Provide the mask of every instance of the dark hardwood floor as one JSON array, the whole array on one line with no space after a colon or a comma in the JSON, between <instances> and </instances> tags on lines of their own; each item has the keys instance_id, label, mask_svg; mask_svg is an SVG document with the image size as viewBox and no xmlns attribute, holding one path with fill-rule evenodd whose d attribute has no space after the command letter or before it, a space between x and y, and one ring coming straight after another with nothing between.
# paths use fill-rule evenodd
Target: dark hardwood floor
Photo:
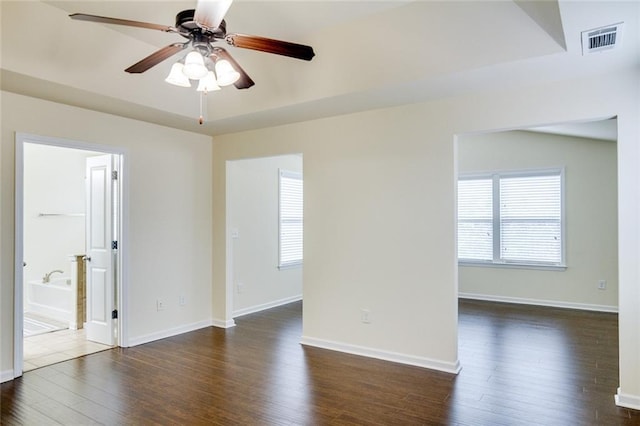
<instances>
[{"instance_id":1,"label":"dark hardwood floor","mask_svg":"<svg viewBox=\"0 0 640 426\"><path fill-rule=\"evenodd\" d=\"M412 424L513 425L640 425L640 412L616 407L613 399L618 383L617 315L462 300L460 304L460 358L463 368L459 376L314 348L301 346L301 302L236 319L237 327L229 329L208 328L132 348L110 350L28 372L21 378L1 385L1 421L2 425L101 424L323 425L408 425Z\"/></svg>"}]
</instances>

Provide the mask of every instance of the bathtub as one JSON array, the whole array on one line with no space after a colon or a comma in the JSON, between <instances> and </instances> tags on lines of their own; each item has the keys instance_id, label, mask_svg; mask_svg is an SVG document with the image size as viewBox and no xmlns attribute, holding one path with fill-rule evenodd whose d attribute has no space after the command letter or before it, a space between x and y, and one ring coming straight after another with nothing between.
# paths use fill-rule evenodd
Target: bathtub
<instances>
[{"instance_id":1,"label":"bathtub","mask_svg":"<svg viewBox=\"0 0 640 426\"><path fill-rule=\"evenodd\" d=\"M48 283L44 283L40 280L28 281L26 296L27 296L26 311L45 316L69 324L69 328L73 329L77 329L77 325L75 319L75 287L73 281L70 277L55 277Z\"/></svg>"}]
</instances>

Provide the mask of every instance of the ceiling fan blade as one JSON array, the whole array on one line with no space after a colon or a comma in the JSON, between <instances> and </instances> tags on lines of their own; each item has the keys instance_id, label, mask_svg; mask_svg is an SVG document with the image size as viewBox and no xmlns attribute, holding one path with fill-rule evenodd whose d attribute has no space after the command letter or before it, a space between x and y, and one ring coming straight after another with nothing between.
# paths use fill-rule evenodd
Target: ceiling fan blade
<instances>
[{"instance_id":1,"label":"ceiling fan blade","mask_svg":"<svg viewBox=\"0 0 640 426\"><path fill-rule=\"evenodd\" d=\"M227 12L233 0L198 0L194 16L195 23L201 27L209 30L213 30L219 27Z\"/></svg>"},{"instance_id":2,"label":"ceiling fan blade","mask_svg":"<svg viewBox=\"0 0 640 426\"><path fill-rule=\"evenodd\" d=\"M240 74L240 78L233 85L238 89L247 89L256 84L235 60L225 49L218 47L214 47L213 51L213 55L217 55L218 57L226 60L230 62L235 70Z\"/></svg>"},{"instance_id":3,"label":"ceiling fan blade","mask_svg":"<svg viewBox=\"0 0 640 426\"><path fill-rule=\"evenodd\" d=\"M124 70L129 73L142 73L154 66L184 49L188 46L188 43L174 43L159 50L126 69Z\"/></svg>"},{"instance_id":4,"label":"ceiling fan blade","mask_svg":"<svg viewBox=\"0 0 640 426\"><path fill-rule=\"evenodd\" d=\"M231 45L237 47L255 50L282 55L304 60L310 61L315 55L312 47L305 45L256 36L237 34L228 34L225 40Z\"/></svg>"},{"instance_id":5,"label":"ceiling fan blade","mask_svg":"<svg viewBox=\"0 0 640 426\"><path fill-rule=\"evenodd\" d=\"M173 27L162 25L130 20L92 15L80 13L74 13L69 15L70 19L85 21L119 25L137 27L158 30L166 32L177 32L177 30Z\"/></svg>"}]
</instances>

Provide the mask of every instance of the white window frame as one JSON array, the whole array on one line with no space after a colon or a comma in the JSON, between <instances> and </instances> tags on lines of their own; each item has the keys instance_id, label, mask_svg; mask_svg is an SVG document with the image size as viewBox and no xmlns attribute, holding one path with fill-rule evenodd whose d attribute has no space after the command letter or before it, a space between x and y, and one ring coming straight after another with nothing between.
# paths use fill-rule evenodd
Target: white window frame
<instances>
[{"instance_id":1,"label":"white window frame","mask_svg":"<svg viewBox=\"0 0 640 426\"><path fill-rule=\"evenodd\" d=\"M288 220L283 218L282 205L282 184L283 178L300 180L302 185L301 195L302 201L304 197L303 178L302 173L281 169L279 169L278 186L278 269L284 269L298 267L302 266L303 262L303 241L301 241L301 249L299 254L299 258L291 259L283 259L282 247L283 245L283 221ZM300 218L288 219L289 221L298 222L303 226L303 217L301 214ZM302 236L299 238L302 240Z\"/></svg>"},{"instance_id":2,"label":"white window frame","mask_svg":"<svg viewBox=\"0 0 640 426\"><path fill-rule=\"evenodd\" d=\"M460 174L458 180L492 179L493 183L493 215L492 219L493 227L493 231L492 235L493 241L493 260L458 259L459 266L480 266L506 268L537 269L562 270L566 270L566 226L565 203L565 172L564 168L551 168L549 169L537 169L513 171L497 171L482 173L476 173ZM500 198L500 179L505 178L534 177L540 176L560 176L560 200L561 206L560 227L561 249L561 260L557 263L546 262L542 261L538 262L513 261L501 259L501 253Z\"/></svg>"}]
</instances>

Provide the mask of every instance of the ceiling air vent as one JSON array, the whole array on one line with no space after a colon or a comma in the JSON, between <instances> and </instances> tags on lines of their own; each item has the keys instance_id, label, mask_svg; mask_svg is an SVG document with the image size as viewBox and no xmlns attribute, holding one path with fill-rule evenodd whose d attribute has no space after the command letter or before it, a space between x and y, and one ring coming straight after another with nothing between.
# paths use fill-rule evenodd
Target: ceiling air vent
<instances>
[{"instance_id":1,"label":"ceiling air vent","mask_svg":"<svg viewBox=\"0 0 640 426\"><path fill-rule=\"evenodd\" d=\"M620 45L622 40L622 32L623 22L618 23L582 32L582 54L585 55L602 51L612 49Z\"/></svg>"}]
</instances>

